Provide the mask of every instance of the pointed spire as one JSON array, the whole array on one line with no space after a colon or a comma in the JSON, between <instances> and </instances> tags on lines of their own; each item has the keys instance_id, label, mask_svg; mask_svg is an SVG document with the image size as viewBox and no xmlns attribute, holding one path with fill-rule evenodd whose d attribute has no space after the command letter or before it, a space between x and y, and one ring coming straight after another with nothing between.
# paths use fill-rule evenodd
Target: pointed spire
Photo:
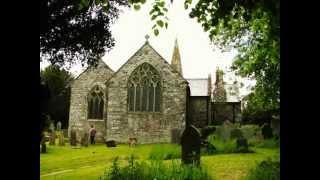
<instances>
[{"instance_id":1,"label":"pointed spire","mask_svg":"<svg viewBox=\"0 0 320 180\"><path fill-rule=\"evenodd\" d=\"M177 38L175 40L175 44L173 53L171 62L171 66L178 72L183 76L181 61L179 50Z\"/></svg>"}]
</instances>

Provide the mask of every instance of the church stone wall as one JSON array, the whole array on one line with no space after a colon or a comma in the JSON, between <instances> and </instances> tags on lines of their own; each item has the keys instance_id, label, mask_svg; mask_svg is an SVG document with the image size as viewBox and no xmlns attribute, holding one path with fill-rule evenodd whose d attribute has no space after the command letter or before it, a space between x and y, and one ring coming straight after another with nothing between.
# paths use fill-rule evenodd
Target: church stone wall
<instances>
[{"instance_id":1,"label":"church stone wall","mask_svg":"<svg viewBox=\"0 0 320 180\"><path fill-rule=\"evenodd\" d=\"M185 120L186 96L186 87L187 83L177 71L173 71L169 64L148 45L146 44L132 57L114 75L107 84L108 90L107 134L106 138L115 140L119 142L127 142L129 137L135 137L138 139L138 143L147 143L170 142L172 129L183 129ZM160 73L161 79L161 111L153 113L132 112L128 112L127 99L127 82L130 75L136 67L146 62L151 65Z\"/></svg>"},{"instance_id":2,"label":"church stone wall","mask_svg":"<svg viewBox=\"0 0 320 180\"><path fill-rule=\"evenodd\" d=\"M106 98L105 98L104 113L104 119L100 120L92 119L87 120L87 113L88 105L87 96L93 86L100 85L105 91L105 97L107 92L107 89L104 83L110 78L113 73L113 71L107 67L101 60L96 68L89 68L74 81L71 87L70 109L69 118L69 126L68 133L70 136L70 131L73 125L77 130L77 138L79 141L81 136L82 137L84 132L90 128L90 125L94 125L97 131L96 137L97 137L96 141L103 141L105 134L107 112L106 108L107 108Z\"/></svg>"}]
</instances>

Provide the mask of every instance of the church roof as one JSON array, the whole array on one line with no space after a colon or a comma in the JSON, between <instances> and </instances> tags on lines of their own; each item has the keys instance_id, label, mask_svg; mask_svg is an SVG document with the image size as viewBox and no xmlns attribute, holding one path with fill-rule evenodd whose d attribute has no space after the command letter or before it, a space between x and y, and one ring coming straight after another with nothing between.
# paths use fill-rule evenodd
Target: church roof
<instances>
[{"instance_id":1,"label":"church roof","mask_svg":"<svg viewBox=\"0 0 320 180\"><path fill-rule=\"evenodd\" d=\"M190 89L190 95L193 96L208 96L208 79L206 78L202 78L200 79L185 79L188 81Z\"/></svg>"}]
</instances>

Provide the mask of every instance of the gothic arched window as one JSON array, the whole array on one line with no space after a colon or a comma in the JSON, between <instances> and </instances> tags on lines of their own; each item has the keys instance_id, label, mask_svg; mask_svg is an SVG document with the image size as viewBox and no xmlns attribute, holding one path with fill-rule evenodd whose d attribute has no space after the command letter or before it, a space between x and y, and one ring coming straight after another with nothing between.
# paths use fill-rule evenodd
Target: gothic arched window
<instances>
[{"instance_id":1,"label":"gothic arched window","mask_svg":"<svg viewBox=\"0 0 320 180\"><path fill-rule=\"evenodd\" d=\"M160 105L161 89L160 76L157 70L148 63L144 63L137 67L132 73L129 78L128 83L128 110L134 112L160 112Z\"/></svg>"},{"instance_id":2,"label":"gothic arched window","mask_svg":"<svg viewBox=\"0 0 320 180\"><path fill-rule=\"evenodd\" d=\"M104 102L103 98L103 94L102 90L99 86L95 86L91 91L89 94L88 99L88 119L103 119Z\"/></svg>"}]
</instances>

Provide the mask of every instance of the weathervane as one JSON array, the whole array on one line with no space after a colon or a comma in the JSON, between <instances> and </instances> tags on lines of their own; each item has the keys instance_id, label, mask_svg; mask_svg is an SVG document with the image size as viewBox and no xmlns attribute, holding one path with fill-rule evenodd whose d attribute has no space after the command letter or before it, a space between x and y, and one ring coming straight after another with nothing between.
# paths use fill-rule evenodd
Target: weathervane
<instances>
[{"instance_id":1,"label":"weathervane","mask_svg":"<svg viewBox=\"0 0 320 180\"><path fill-rule=\"evenodd\" d=\"M146 40L147 42L150 37L147 33L147 35L145 35L145 37Z\"/></svg>"}]
</instances>

